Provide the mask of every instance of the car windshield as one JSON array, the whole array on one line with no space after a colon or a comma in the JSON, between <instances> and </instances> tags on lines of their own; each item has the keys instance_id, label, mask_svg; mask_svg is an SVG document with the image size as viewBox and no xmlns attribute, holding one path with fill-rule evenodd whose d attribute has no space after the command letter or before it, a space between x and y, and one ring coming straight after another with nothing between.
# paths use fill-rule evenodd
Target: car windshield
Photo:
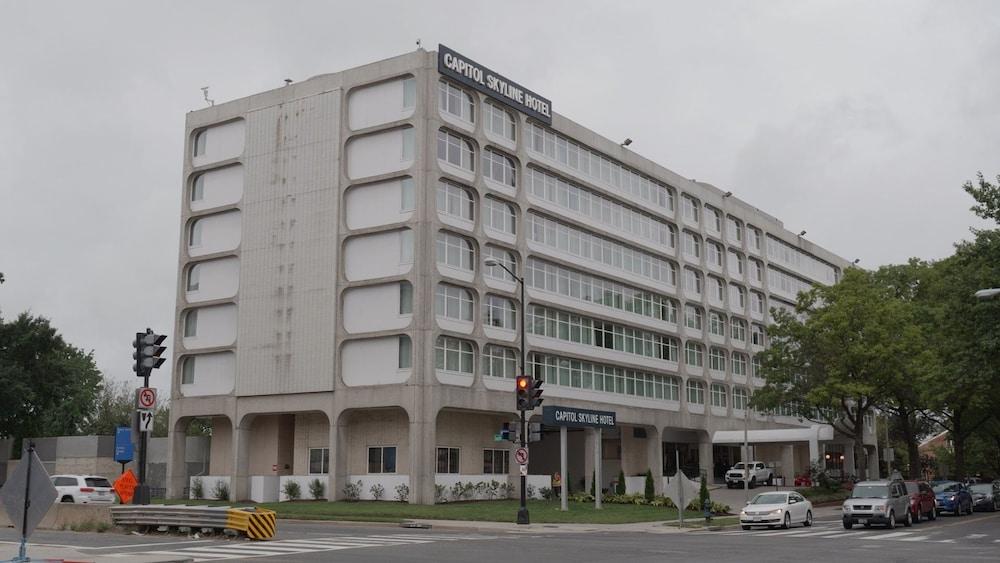
<instances>
[{"instance_id":1,"label":"car windshield","mask_svg":"<svg viewBox=\"0 0 1000 563\"><path fill-rule=\"evenodd\" d=\"M859 485L854 487L851 497L854 498L888 498L888 487L884 485Z\"/></svg>"},{"instance_id":2,"label":"car windshield","mask_svg":"<svg viewBox=\"0 0 1000 563\"><path fill-rule=\"evenodd\" d=\"M768 493L764 494L760 494L753 498L750 504L783 504L787 502L787 494L773 493Z\"/></svg>"},{"instance_id":3,"label":"car windshield","mask_svg":"<svg viewBox=\"0 0 1000 563\"><path fill-rule=\"evenodd\" d=\"M733 469L735 469L739 470L744 468L744 466L742 462L738 463L736 463L733 467Z\"/></svg>"},{"instance_id":4,"label":"car windshield","mask_svg":"<svg viewBox=\"0 0 1000 563\"><path fill-rule=\"evenodd\" d=\"M960 484L956 482L944 482L935 485L932 490L936 493L957 492L960 490Z\"/></svg>"},{"instance_id":5,"label":"car windshield","mask_svg":"<svg viewBox=\"0 0 1000 563\"><path fill-rule=\"evenodd\" d=\"M97 487L110 488L111 486L110 482L106 478L96 477L89 477L85 479L87 486L93 487Z\"/></svg>"},{"instance_id":6,"label":"car windshield","mask_svg":"<svg viewBox=\"0 0 1000 563\"><path fill-rule=\"evenodd\" d=\"M974 485L970 487L971 491L979 493L989 494L992 493L993 485L988 483L986 484L980 484Z\"/></svg>"},{"instance_id":7,"label":"car windshield","mask_svg":"<svg viewBox=\"0 0 1000 563\"><path fill-rule=\"evenodd\" d=\"M910 494L914 494L919 492L919 488L917 483L915 482L907 482L905 483L907 491Z\"/></svg>"}]
</instances>

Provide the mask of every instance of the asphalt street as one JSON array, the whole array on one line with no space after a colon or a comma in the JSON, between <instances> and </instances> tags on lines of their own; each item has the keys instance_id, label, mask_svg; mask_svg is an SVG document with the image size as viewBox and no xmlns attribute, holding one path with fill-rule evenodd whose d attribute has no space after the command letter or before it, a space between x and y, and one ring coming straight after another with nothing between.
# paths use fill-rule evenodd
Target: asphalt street
<instances>
[{"instance_id":1,"label":"asphalt street","mask_svg":"<svg viewBox=\"0 0 1000 563\"><path fill-rule=\"evenodd\" d=\"M264 563L294 561L369 561L462 562L488 559L517 562L603 562L627 559L631 563L682 559L750 562L799 561L838 562L876 559L881 562L964 561L1000 561L1000 513L978 513L973 516L949 517L893 530L857 528L845 531L835 516L828 516L810 528L744 531L740 529L678 531L667 527L652 533L623 532L619 530L581 532L557 526L536 525L528 528L507 527L486 529L458 528L408 529L387 525L279 521L279 536L273 541L261 542L213 537L196 539L183 536L38 531L32 539L35 544L72 547L91 559L124 560L142 553L209 561L260 559ZM16 535L12 529L0 530L0 558L16 554Z\"/></svg>"}]
</instances>

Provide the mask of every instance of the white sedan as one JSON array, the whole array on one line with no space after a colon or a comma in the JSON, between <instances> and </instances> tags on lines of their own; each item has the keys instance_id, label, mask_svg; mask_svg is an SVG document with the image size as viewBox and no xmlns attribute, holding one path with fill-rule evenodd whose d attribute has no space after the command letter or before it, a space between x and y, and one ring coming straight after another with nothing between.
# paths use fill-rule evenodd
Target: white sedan
<instances>
[{"instance_id":1,"label":"white sedan","mask_svg":"<svg viewBox=\"0 0 1000 563\"><path fill-rule=\"evenodd\" d=\"M793 491L786 492L767 492L756 495L740 512L740 522L744 530L748 530L753 526L764 526L773 527L779 525L783 528L788 528L794 523L800 523L807 527L812 525L813 519L811 502L798 493Z\"/></svg>"}]
</instances>

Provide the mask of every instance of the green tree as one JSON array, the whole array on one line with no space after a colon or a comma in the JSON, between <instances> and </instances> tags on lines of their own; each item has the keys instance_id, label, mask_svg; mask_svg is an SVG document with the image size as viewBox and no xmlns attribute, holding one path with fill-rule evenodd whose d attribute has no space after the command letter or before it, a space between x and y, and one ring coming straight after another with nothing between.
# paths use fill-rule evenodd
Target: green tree
<instances>
[{"instance_id":1,"label":"green tree","mask_svg":"<svg viewBox=\"0 0 1000 563\"><path fill-rule=\"evenodd\" d=\"M620 470L617 481L615 491L616 495L622 495L626 494L626 485L624 473Z\"/></svg>"},{"instance_id":2,"label":"green tree","mask_svg":"<svg viewBox=\"0 0 1000 563\"><path fill-rule=\"evenodd\" d=\"M648 502L652 502L655 497L655 488L651 470L647 469L645 476L644 489L644 497Z\"/></svg>"},{"instance_id":3,"label":"green tree","mask_svg":"<svg viewBox=\"0 0 1000 563\"><path fill-rule=\"evenodd\" d=\"M79 429L79 433L85 435L113 435L118 426L131 426L134 409L134 388L123 381L112 381L104 380L96 397L93 409Z\"/></svg>"},{"instance_id":4,"label":"green tree","mask_svg":"<svg viewBox=\"0 0 1000 563\"><path fill-rule=\"evenodd\" d=\"M862 439L865 432L865 418L888 401L906 353L913 351L909 331L911 310L888 289L877 281L873 273L850 267L837 285L820 286L799 294L794 314L783 310L774 310L775 321L769 330L770 346L760 354L765 386L754 394L751 404L755 408L766 410L789 406L799 417L827 424L854 440L855 462L854 475L867 474L866 457Z\"/></svg>"},{"instance_id":5,"label":"green tree","mask_svg":"<svg viewBox=\"0 0 1000 563\"><path fill-rule=\"evenodd\" d=\"M975 184L971 181L967 182L963 185L963 190L976 200L976 204L971 209L976 215L984 219L992 219L1000 224L1000 175L997 176L997 184L992 184L986 181L981 171L977 173L977 180Z\"/></svg>"},{"instance_id":6,"label":"green tree","mask_svg":"<svg viewBox=\"0 0 1000 563\"><path fill-rule=\"evenodd\" d=\"M0 437L21 437L71 435L78 433L92 411L101 387L101 374L94 363L93 355L67 343L50 324L47 319L23 313L9 323L0 316L0 388L5 390L0 396Z\"/></svg>"}]
</instances>

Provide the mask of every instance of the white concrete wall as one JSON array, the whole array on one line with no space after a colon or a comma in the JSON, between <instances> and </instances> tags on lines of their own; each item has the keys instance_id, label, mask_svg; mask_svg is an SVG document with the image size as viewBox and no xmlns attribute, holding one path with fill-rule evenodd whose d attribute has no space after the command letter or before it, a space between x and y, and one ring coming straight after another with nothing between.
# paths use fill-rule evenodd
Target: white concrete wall
<instances>
[{"instance_id":1,"label":"white concrete wall","mask_svg":"<svg viewBox=\"0 0 1000 563\"><path fill-rule=\"evenodd\" d=\"M368 177L403 170L412 164L415 153L413 150L408 158L404 158L404 137L409 137L413 143L414 130L410 128L402 128L381 132L356 138L349 141L346 148L348 176L352 179Z\"/></svg>"},{"instance_id":2,"label":"white concrete wall","mask_svg":"<svg viewBox=\"0 0 1000 563\"><path fill-rule=\"evenodd\" d=\"M198 289L193 291L186 291L185 297L188 302L193 303L210 300L234 297L238 293L240 265L238 257L227 257L198 263ZM184 287L188 286L185 278Z\"/></svg>"},{"instance_id":3,"label":"white concrete wall","mask_svg":"<svg viewBox=\"0 0 1000 563\"><path fill-rule=\"evenodd\" d=\"M219 353L200 354L189 356L195 358L194 382L190 384L181 384L180 389L182 395L187 397L195 396L229 394L234 390L236 365L235 354L231 352L217 352Z\"/></svg>"},{"instance_id":4,"label":"white concrete wall","mask_svg":"<svg viewBox=\"0 0 1000 563\"><path fill-rule=\"evenodd\" d=\"M190 201L190 207L192 211L200 211L215 207L237 203L241 200L243 193L244 170L241 164L234 165L208 171L200 175L203 190L202 199L195 201Z\"/></svg>"},{"instance_id":5,"label":"white concrete wall","mask_svg":"<svg viewBox=\"0 0 1000 563\"><path fill-rule=\"evenodd\" d=\"M233 250L239 246L241 239L241 213L238 209L194 220L201 225L201 243L197 245L189 245L188 252L190 256L200 256L212 253Z\"/></svg>"},{"instance_id":6,"label":"white concrete wall","mask_svg":"<svg viewBox=\"0 0 1000 563\"><path fill-rule=\"evenodd\" d=\"M356 130L404 119L412 115L414 107L404 108L404 77L368 86L363 87L353 90L348 96L348 120L350 128Z\"/></svg>"},{"instance_id":7,"label":"white concrete wall","mask_svg":"<svg viewBox=\"0 0 1000 563\"><path fill-rule=\"evenodd\" d=\"M360 475L350 475L349 480L352 484L361 481L360 500L375 500L371 492L371 487L376 484L381 484L384 489L384 496L379 500L386 501L396 501L397 494L395 489L398 485L403 484L409 485L409 475L393 475L385 474L375 475L364 474Z\"/></svg>"},{"instance_id":8,"label":"white concrete wall","mask_svg":"<svg viewBox=\"0 0 1000 563\"><path fill-rule=\"evenodd\" d=\"M189 314L193 311L197 311L196 335L183 338L184 348L192 349L231 345L235 343L237 332L237 306L233 303L213 306L193 308L186 310L185 315Z\"/></svg>"},{"instance_id":9,"label":"white concrete wall","mask_svg":"<svg viewBox=\"0 0 1000 563\"><path fill-rule=\"evenodd\" d=\"M408 229L353 237L345 243L344 258L345 277L350 281L374 279L404 274L412 268L412 258L414 250L412 246L412 231ZM410 261L406 261L406 256L410 256Z\"/></svg>"},{"instance_id":10,"label":"white concrete wall","mask_svg":"<svg viewBox=\"0 0 1000 563\"><path fill-rule=\"evenodd\" d=\"M344 345L341 353L342 367L341 373L345 385L350 386L379 385L402 383L409 379L413 369L402 369L398 368L399 339L398 335L388 337L347 341Z\"/></svg>"},{"instance_id":11,"label":"white concrete wall","mask_svg":"<svg viewBox=\"0 0 1000 563\"><path fill-rule=\"evenodd\" d=\"M300 500L312 500L313 498L309 487L314 480L318 479L326 485L323 498L330 498L331 494L328 475L319 474L317 475L284 475L277 478L276 500L283 502L290 500L285 493L285 483L290 481L297 482L300 488Z\"/></svg>"},{"instance_id":12,"label":"white concrete wall","mask_svg":"<svg viewBox=\"0 0 1000 563\"><path fill-rule=\"evenodd\" d=\"M205 151L203 155L192 158L192 164L197 167L227 159L238 157L243 153L245 142L245 122L241 119L218 125L212 126L206 129L207 139Z\"/></svg>"},{"instance_id":13,"label":"white concrete wall","mask_svg":"<svg viewBox=\"0 0 1000 563\"><path fill-rule=\"evenodd\" d=\"M410 325L412 314L399 314L401 282L394 282L389 284L352 288L344 292L344 328L350 333L358 333L402 329Z\"/></svg>"},{"instance_id":14,"label":"white concrete wall","mask_svg":"<svg viewBox=\"0 0 1000 563\"><path fill-rule=\"evenodd\" d=\"M404 181L412 184L412 178L396 178L383 182L354 186L348 189L345 197L346 209L346 222L349 229L359 229L391 224L407 220L413 215L413 210L402 210L402 188Z\"/></svg>"},{"instance_id":15,"label":"white concrete wall","mask_svg":"<svg viewBox=\"0 0 1000 563\"><path fill-rule=\"evenodd\" d=\"M279 500L278 496L279 477L272 475L254 475L250 477L250 500L257 502L275 502Z\"/></svg>"}]
</instances>

